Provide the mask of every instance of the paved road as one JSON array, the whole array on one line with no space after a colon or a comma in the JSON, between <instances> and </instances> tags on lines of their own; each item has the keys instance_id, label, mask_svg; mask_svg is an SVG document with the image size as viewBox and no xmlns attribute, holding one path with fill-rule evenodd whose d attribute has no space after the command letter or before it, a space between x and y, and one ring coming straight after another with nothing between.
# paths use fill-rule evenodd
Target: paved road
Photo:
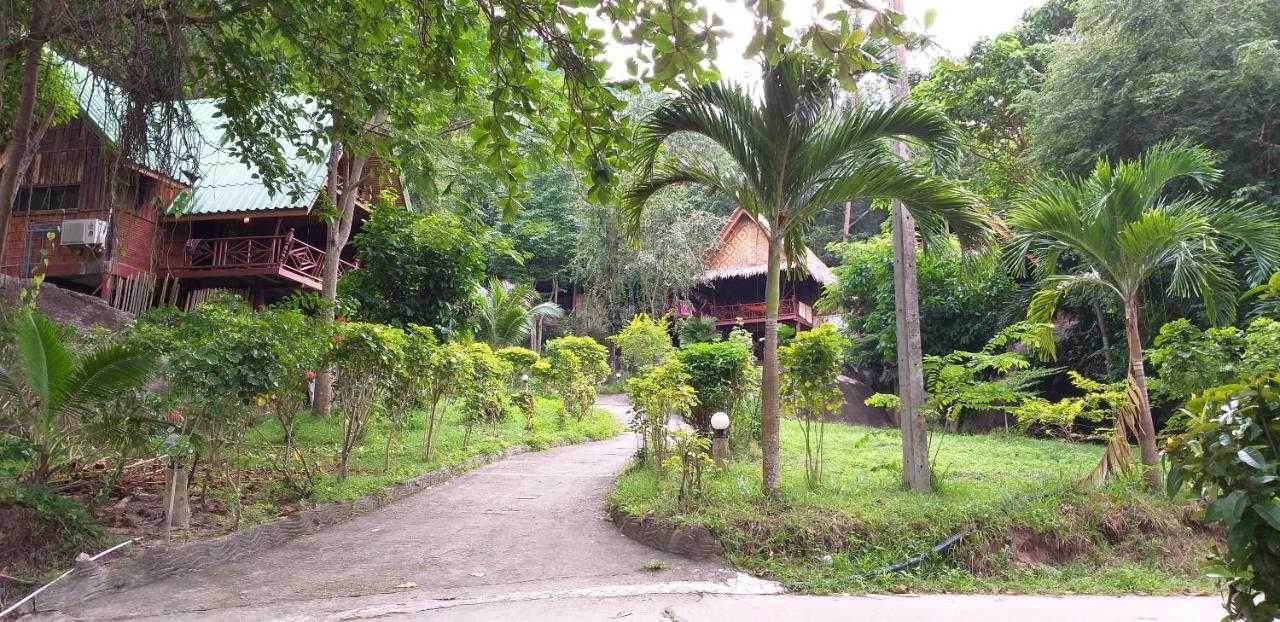
<instances>
[{"instance_id":1,"label":"paved road","mask_svg":"<svg viewBox=\"0 0 1280 622\"><path fill-rule=\"evenodd\" d=\"M459 620L618 620L635 621L786 620L976 620L1205 621L1222 617L1216 598L1067 598L976 596L873 597L816 597L777 595L778 585L728 571L719 562L694 562L665 555L622 537L605 519L601 503L615 477L636 449L632 434L615 439L525 454L472 471L449 483L247 560L171 578L128 591L102 595L73 608L40 617L49 620ZM600 404L621 417L626 403L606 396ZM640 567L654 558L667 561L667 568L655 574Z\"/></svg>"}]
</instances>

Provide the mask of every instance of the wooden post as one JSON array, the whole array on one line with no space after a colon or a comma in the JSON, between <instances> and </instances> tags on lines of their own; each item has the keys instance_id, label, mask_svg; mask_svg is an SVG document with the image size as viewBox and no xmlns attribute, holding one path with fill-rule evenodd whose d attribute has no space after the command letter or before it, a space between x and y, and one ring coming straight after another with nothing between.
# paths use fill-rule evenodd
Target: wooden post
<instances>
[{"instance_id":1,"label":"wooden post","mask_svg":"<svg viewBox=\"0 0 1280 622\"><path fill-rule=\"evenodd\" d=\"M893 246L895 289L895 314L900 412L899 421L903 447L903 472L906 485L913 491L928 491L931 487L927 436L922 411L924 399L916 249L916 231L913 217L904 204L895 200L893 204ZM899 70L898 78L891 84L891 94L895 100L904 100L908 94L906 48L900 44L895 47L895 55ZM911 156L905 143L894 142L894 151L905 159ZM904 0L891 0L890 5L894 11L905 15Z\"/></svg>"},{"instance_id":2,"label":"wooden post","mask_svg":"<svg viewBox=\"0 0 1280 622\"><path fill-rule=\"evenodd\" d=\"M176 462L167 465L164 498L164 503L166 510L166 540L170 539L172 529L176 528L185 530L189 528L190 516L190 511L188 495L188 481L185 465Z\"/></svg>"}]
</instances>

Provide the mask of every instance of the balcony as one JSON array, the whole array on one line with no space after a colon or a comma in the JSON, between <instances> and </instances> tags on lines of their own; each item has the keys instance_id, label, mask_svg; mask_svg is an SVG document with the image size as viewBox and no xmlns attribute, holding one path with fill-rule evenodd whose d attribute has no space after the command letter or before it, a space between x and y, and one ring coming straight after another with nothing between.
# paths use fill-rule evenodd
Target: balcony
<instances>
[{"instance_id":1,"label":"balcony","mask_svg":"<svg viewBox=\"0 0 1280 622\"><path fill-rule=\"evenodd\" d=\"M192 239L187 241L181 261L170 267L170 273L178 278L197 279L223 279L241 284L251 281L274 281L282 285L296 284L314 290L320 290L326 252L295 237L290 233L283 235ZM338 267L340 273L356 269L357 264L343 260Z\"/></svg>"},{"instance_id":2,"label":"balcony","mask_svg":"<svg viewBox=\"0 0 1280 622\"><path fill-rule=\"evenodd\" d=\"M761 301L718 305L714 305L707 307L709 314L717 318L717 326L729 326L737 324L740 318L744 324L763 323L765 316L765 303ZM784 298L779 301L779 309L778 314L779 320L803 323L811 327L815 325L815 314L811 306L794 298Z\"/></svg>"}]
</instances>

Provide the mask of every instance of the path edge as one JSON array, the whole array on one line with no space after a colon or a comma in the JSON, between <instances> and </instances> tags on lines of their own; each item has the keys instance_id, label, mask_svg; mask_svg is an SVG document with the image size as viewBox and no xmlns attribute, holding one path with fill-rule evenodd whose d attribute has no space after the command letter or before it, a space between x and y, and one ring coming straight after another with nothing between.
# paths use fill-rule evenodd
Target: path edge
<instances>
[{"instance_id":1,"label":"path edge","mask_svg":"<svg viewBox=\"0 0 1280 622\"><path fill-rule=\"evenodd\" d=\"M723 555L724 547L720 539L705 525L682 526L669 523L650 515L634 515L618 507L610 507L609 512L609 519L626 537L656 550L694 560L700 560Z\"/></svg>"},{"instance_id":2,"label":"path edge","mask_svg":"<svg viewBox=\"0 0 1280 622\"><path fill-rule=\"evenodd\" d=\"M526 445L517 445L502 450L474 455L454 465L446 465L353 500L328 502L273 521L207 540L177 544L161 544L148 547L135 556L118 558L108 562L78 559L70 575L41 594L24 613L56 611L103 593L142 586L179 573L196 571L221 564L237 561L344 522L446 482L476 468L535 450ZM544 447L548 449L576 443L564 442Z\"/></svg>"}]
</instances>

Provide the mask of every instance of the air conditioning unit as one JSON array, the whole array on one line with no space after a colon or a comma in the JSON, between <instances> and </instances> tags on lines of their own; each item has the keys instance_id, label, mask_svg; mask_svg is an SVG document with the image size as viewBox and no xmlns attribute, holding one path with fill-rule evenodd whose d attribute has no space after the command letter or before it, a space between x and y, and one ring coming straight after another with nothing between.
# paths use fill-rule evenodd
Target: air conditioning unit
<instances>
[{"instance_id":1,"label":"air conditioning unit","mask_svg":"<svg viewBox=\"0 0 1280 622\"><path fill-rule=\"evenodd\" d=\"M76 219L64 221L61 226L60 244L64 246L104 246L107 238L107 224L104 220L96 219Z\"/></svg>"}]
</instances>

